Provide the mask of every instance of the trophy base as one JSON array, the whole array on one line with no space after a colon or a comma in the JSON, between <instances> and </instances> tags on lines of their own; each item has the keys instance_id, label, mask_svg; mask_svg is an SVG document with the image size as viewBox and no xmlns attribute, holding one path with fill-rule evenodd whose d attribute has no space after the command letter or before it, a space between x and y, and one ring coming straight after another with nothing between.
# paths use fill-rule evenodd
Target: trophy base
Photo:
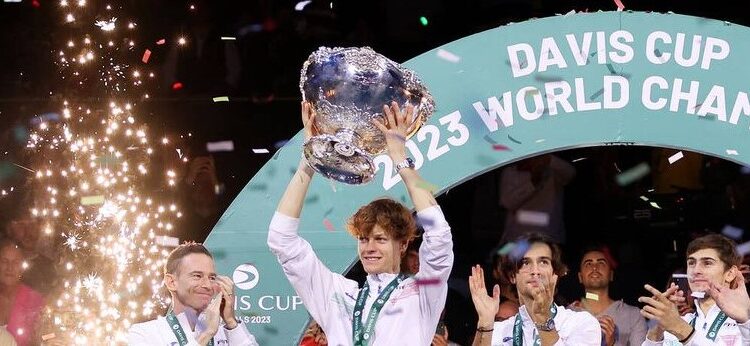
<instances>
[{"instance_id":1,"label":"trophy base","mask_svg":"<svg viewBox=\"0 0 750 346\"><path fill-rule=\"evenodd\" d=\"M375 172L375 167L371 156L350 142L341 139L333 135L318 135L308 140L303 146L303 153L309 164L314 170L328 178L351 185L357 185L370 182L374 178Z\"/></svg>"}]
</instances>

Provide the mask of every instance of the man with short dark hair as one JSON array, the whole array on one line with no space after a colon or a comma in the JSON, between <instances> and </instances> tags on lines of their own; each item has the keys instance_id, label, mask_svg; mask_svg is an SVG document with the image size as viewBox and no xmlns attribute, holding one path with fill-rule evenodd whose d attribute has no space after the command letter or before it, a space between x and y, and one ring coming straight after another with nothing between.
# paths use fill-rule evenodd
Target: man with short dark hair
<instances>
[{"instance_id":1,"label":"man with short dark hair","mask_svg":"<svg viewBox=\"0 0 750 346\"><path fill-rule=\"evenodd\" d=\"M639 297L639 301L645 304L641 311L642 316L658 322L649 331L643 345L672 345L676 344L693 345L746 345L750 344L750 303L743 276L739 269L740 259L733 241L719 234L711 234L694 239L689 243L686 251L688 284L695 298L696 312L680 316L674 300L685 301L684 293L674 283L663 293L648 284L644 287L653 295L650 297Z\"/></svg>"},{"instance_id":2,"label":"man with short dark hair","mask_svg":"<svg viewBox=\"0 0 750 346\"><path fill-rule=\"evenodd\" d=\"M614 278L614 270L616 266L608 247L603 245L593 245L584 250L579 269L578 278L585 290L585 296L568 307L574 310L589 312L597 318L600 323L605 346L633 346L640 345L645 338L647 330L645 320L640 314L638 308L627 304L621 300L615 301L609 297L609 287Z\"/></svg>"},{"instance_id":3,"label":"man with short dark hair","mask_svg":"<svg viewBox=\"0 0 750 346\"><path fill-rule=\"evenodd\" d=\"M561 252L558 246L543 235L531 235L516 241L515 246L523 253L509 261L503 261L501 267L503 273L516 288L521 305L517 314L512 318L499 322L494 321L499 305L500 289L498 285L494 285L492 297L488 295L485 286L483 269L478 265L472 268L472 274L469 278L470 291L479 318L473 346L500 345L527 346L536 345L546 346L557 345L580 346L600 346L601 336L599 324L593 316L586 312L576 312L557 305L553 301L558 277L565 275L567 270L561 259Z\"/></svg>"},{"instance_id":4,"label":"man with short dark hair","mask_svg":"<svg viewBox=\"0 0 750 346\"><path fill-rule=\"evenodd\" d=\"M164 284L171 294L172 305L166 316L159 316L158 319L132 325L128 337L128 345L192 345L201 345L258 346L257 342L243 323L235 318L234 305L234 284L229 277L216 275L213 255L201 244L191 242L180 245L170 253L164 268ZM225 324L220 327L221 319Z\"/></svg>"}]
</instances>

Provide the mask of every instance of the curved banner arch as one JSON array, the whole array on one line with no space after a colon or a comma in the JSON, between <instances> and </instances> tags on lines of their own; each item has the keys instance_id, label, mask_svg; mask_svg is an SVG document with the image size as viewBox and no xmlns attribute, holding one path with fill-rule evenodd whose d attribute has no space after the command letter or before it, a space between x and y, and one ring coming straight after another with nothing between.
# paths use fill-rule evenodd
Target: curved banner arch
<instances>
[{"instance_id":1,"label":"curved banner arch","mask_svg":"<svg viewBox=\"0 0 750 346\"><path fill-rule=\"evenodd\" d=\"M746 164L750 163L750 67L750 28L710 19L673 14L626 12L600 12L571 14L516 23L468 36L420 55L403 65L416 71L435 97L438 109L425 126L407 144L421 174L437 194L489 170L525 157L572 147L603 145L647 145L687 149ZM231 274L238 288L237 311L263 345L289 345L297 342L310 318L266 244L267 228L279 199L299 162L302 136L300 132L257 173L228 208L207 239L207 246L215 253L218 272ZM364 186L348 186L316 177L311 185L301 219L300 234L311 243L322 261L334 272L344 273L357 259L355 242L345 229L345 220L361 205L384 194L408 203L406 192L387 155L377 157L378 174L374 181ZM298 114L289 114L289 122L299 122Z\"/></svg>"}]
</instances>

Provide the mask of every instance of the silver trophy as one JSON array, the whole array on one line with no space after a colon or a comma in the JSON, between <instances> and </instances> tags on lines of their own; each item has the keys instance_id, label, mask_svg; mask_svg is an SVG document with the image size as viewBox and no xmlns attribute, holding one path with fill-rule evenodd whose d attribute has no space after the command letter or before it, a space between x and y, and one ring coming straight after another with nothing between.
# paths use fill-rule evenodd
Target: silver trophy
<instances>
[{"instance_id":1,"label":"silver trophy","mask_svg":"<svg viewBox=\"0 0 750 346\"><path fill-rule=\"evenodd\" d=\"M395 100L403 110L410 104L415 107L408 138L415 134L434 111L434 100L426 88L414 73L367 47L333 48L321 47L310 55L303 65L301 72L300 89L304 100L309 102L316 113L315 124L318 134L307 141L303 146L304 155L312 168L326 177L349 184L362 184L371 181L376 173L373 158L386 150L385 136L371 121L375 119L387 121L383 113L383 106Z\"/></svg>"}]
</instances>

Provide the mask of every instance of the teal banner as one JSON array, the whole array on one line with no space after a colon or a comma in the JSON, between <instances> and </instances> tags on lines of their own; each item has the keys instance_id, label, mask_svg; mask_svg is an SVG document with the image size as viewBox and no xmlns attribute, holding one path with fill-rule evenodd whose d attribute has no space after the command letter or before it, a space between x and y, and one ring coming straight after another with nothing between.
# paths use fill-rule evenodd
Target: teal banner
<instances>
[{"instance_id":1,"label":"teal banner","mask_svg":"<svg viewBox=\"0 0 750 346\"><path fill-rule=\"evenodd\" d=\"M750 63L750 28L721 21L673 14L626 12L600 12L571 14L511 24L466 37L422 54L403 65L416 71L435 97L438 109L425 126L406 144L423 178L439 193L496 167L537 154L575 147L610 145L647 145L690 150L745 164L750 163ZM301 157L301 132L258 172L229 207L208 238L207 245L216 254L218 271L232 276L238 289L237 312L262 345L289 345L297 342L310 318L266 244L268 226L280 198ZM384 154L375 159L379 171L375 181L363 186L349 186L314 177L301 218L300 234L313 245L322 262L335 272L344 273L357 260L356 241L344 230L345 220L361 205L384 194L409 203L392 161ZM299 114L289 114L289 121L299 122Z\"/></svg>"}]
</instances>

